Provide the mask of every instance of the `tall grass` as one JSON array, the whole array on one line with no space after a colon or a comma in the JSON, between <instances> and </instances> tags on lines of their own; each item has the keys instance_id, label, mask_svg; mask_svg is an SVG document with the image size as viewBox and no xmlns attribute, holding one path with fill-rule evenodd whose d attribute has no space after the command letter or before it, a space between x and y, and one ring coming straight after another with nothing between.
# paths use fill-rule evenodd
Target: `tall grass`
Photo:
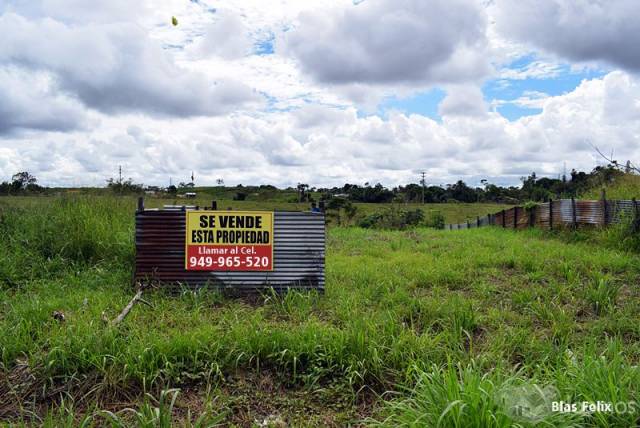
<instances>
[{"instance_id":1,"label":"tall grass","mask_svg":"<svg viewBox=\"0 0 640 428\"><path fill-rule=\"evenodd\" d=\"M624 199L628 200L634 198L640 198L640 175L632 174L626 174L616 177L613 183L604 187L607 199L617 199L621 200ZM584 199L599 199L601 196L601 188L592 188L580 197Z\"/></svg>"},{"instance_id":2,"label":"tall grass","mask_svg":"<svg viewBox=\"0 0 640 428\"><path fill-rule=\"evenodd\" d=\"M83 269L87 267L100 265L121 268L131 269L134 253L133 214L133 200L128 198L104 197L97 198L85 197L62 197L27 201L17 206L0 205L0 251L6 255L0 258L0 284L17 285L27 279L44 278L66 273L71 269Z\"/></svg>"},{"instance_id":3,"label":"tall grass","mask_svg":"<svg viewBox=\"0 0 640 428\"><path fill-rule=\"evenodd\" d=\"M36 204L19 207L4 207L1 212L1 231L5 245L13 249L23 249L43 258L48 259L60 257L70 262L91 263L102 261L115 261L121 263L131 263L133 254L133 217L130 210L132 200L113 197L94 198L84 197L63 197L47 199L46 205Z\"/></svg>"},{"instance_id":4,"label":"tall grass","mask_svg":"<svg viewBox=\"0 0 640 428\"><path fill-rule=\"evenodd\" d=\"M639 385L640 373L636 366L631 366L621 354L619 342L611 341L602 353L593 349L578 359L569 354L564 364L554 368L549 372L540 372L532 377L524 377L518 372L499 370L482 371L471 365L460 365L434 366L427 370L415 369L415 385L405 390L402 395L408 395L390 399L382 410L379 419L369 421L372 425L400 427L478 427L546 426L563 427L585 426L620 427L635 426L640 419ZM599 402L612 403L611 411L583 412L581 408L583 402L594 403ZM577 403L578 412L560 412L552 410L554 402Z\"/></svg>"}]
</instances>

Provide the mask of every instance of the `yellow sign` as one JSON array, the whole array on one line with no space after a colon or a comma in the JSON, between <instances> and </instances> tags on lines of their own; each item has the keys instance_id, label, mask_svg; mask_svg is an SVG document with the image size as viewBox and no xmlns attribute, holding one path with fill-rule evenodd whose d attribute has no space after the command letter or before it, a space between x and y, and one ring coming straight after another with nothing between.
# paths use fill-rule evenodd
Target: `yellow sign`
<instances>
[{"instance_id":1,"label":"yellow sign","mask_svg":"<svg viewBox=\"0 0 640 428\"><path fill-rule=\"evenodd\" d=\"M186 211L185 264L186 270L221 271L273 271L273 212L251 211L197 211Z\"/></svg>"}]
</instances>

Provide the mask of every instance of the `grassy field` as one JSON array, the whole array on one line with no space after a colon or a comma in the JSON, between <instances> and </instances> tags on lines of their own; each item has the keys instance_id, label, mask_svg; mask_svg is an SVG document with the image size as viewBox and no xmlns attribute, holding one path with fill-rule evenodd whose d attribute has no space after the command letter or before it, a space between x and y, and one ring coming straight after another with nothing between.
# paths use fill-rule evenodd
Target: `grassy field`
<instances>
[{"instance_id":1,"label":"grassy field","mask_svg":"<svg viewBox=\"0 0 640 428\"><path fill-rule=\"evenodd\" d=\"M640 397L640 290L640 255L596 243L589 234L557 236L534 230L517 232L492 227L452 232L423 229L404 231L377 231L354 228L331 228L328 233L326 294L266 295L249 299L231 299L212 292L186 293L171 298L156 290L145 297L154 306L137 305L123 323L114 327L101 320L114 318L132 296L131 277L133 258L133 201L125 198L3 200L0 211L0 421L51 426L103 425L122 426L211 426L217 424L244 426L341 426L347 425L480 427L491 426L637 426L640 410L587 413L554 413L537 406L540 394L567 402L632 402ZM514 405L531 396L529 412L514 412ZM52 318L53 311L64 312L64 322Z\"/></svg>"},{"instance_id":2,"label":"grassy field","mask_svg":"<svg viewBox=\"0 0 640 428\"><path fill-rule=\"evenodd\" d=\"M430 213L439 212L444 216L447 223L459 223L469 220L475 220L476 216L482 216L508 208L513 205L489 203L453 203L431 204L387 204L355 203L357 210L356 218L393 207L398 207L404 210L422 209L428 218ZM310 203L297 203L278 201L260 201L256 200L244 201L236 201L229 199L216 199L218 209L251 210L258 210L309 211ZM199 198L191 199L178 198L170 199L151 197L145 197L145 208L161 208L165 205L191 205L203 207L211 206L212 199ZM29 196L25 197L15 196L11 197L0 198L0 206L38 207L47 204L47 200L55 200L55 197L37 197ZM137 198L126 196L118 199L120 205L125 205L132 210L136 208ZM91 200L105 200L114 201L115 198L101 196L103 197L91 197Z\"/></svg>"}]
</instances>

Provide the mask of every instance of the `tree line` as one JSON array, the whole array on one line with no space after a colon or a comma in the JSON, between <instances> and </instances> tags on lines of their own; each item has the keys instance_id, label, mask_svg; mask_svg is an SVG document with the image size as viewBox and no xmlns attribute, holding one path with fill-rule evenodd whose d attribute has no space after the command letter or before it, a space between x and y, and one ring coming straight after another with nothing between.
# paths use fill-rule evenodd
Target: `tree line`
<instances>
[{"instance_id":1,"label":"tree line","mask_svg":"<svg viewBox=\"0 0 640 428\"><path fill-rule=\"evenodd\" d=\"M466 203L481 202L504 203L518 203L528 201L544 201L550 199L576 197L588 189L609 184L624 172L613 166L597 166L590 172L572 170L569 176L563 176L559 178L537 177L535 171L525 177L521 177L521 186L499 186L482 179L482 186L471 187L461 180L444 186L425 186L413 183L392 188L386 188L380 184L372 185L366 183L362 186L355 184L346 184L341 187L313 189L328 197L342 197L355 202L378 203L400 202L413 203L440 203L461 202Z\"/></svg>"},{"instance_id":2,"label":"tree line","mask_svg":"<svg viewBox=\"0 0 640 428\"><path fill-rule=\"evenodd\" d=\"M388 188L380 184L345 184L341 187L317 188L302 183L281 191L296 193L295 202L311 202L319 200L345 199L353 202L380 203L398 202L403 203L442 203L461 202L466 203L481 202L504 203L518 203L528 201L543 201L554 198L576 197L589 189L610 183L626 172L611 164L607 166L599 166L588 172L572 170L569 176L562 176L558 178L538 177L535 172L521 179L521 186L500 186L482 179L481 186L470 186L461 180L444 186L418 184L414 183ZM147 186L127 180L116 180L111 178L107 180L107 190L117 194L141 194L147 189L173 196L180 191L193 191L194 183L181 183L176 187L161 188L157 186ZM35 176L26 171L14 174L10 181L0 182L0 195L36 194L45 192L47 188L39 185ZM270 185L246 186L225 187L237 190L235 199L242 200L254 192L265 192L276 195L280 190ZM206 194L206 187L200 188Z\"/></svg>"}]
</instances>

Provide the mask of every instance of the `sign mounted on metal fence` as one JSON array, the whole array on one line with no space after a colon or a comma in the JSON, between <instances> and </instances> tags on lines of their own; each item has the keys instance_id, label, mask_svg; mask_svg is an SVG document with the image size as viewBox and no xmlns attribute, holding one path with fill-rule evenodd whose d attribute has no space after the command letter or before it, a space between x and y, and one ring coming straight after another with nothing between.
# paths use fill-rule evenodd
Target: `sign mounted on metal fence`
<instances>
[{"instance_id":1,"label":"sign mounted on metal fence","mask_svg":"<svg viewBox=\"0 0 640 428\"><path fill-rule=\"evenodd\" d=\"M273 212L251 211L203 211L186 211L185 264L185 270L204 271L273 271L273 259L274 237L273 229L274 217Z\"/></svg>"},{"instance_id":2,"label":"sign mounted on metal fence","mask_svg":"<svg viewBox=\"0 0 640 428\"><path fill-rule=\"evenodd\" d=\"M140 197L136 214L136 255L134 283L153 283L171 290L198 289L205 287L232 293L254 293L272 289L281 292L292 289L324 291L325 279L325 217L323 212L247 211L218 210L216 201L212 201L212 208L201 209L196 206L166 206L162 209L153 208L145 209L144 200Z\"/></svg>"}]
</instances>

